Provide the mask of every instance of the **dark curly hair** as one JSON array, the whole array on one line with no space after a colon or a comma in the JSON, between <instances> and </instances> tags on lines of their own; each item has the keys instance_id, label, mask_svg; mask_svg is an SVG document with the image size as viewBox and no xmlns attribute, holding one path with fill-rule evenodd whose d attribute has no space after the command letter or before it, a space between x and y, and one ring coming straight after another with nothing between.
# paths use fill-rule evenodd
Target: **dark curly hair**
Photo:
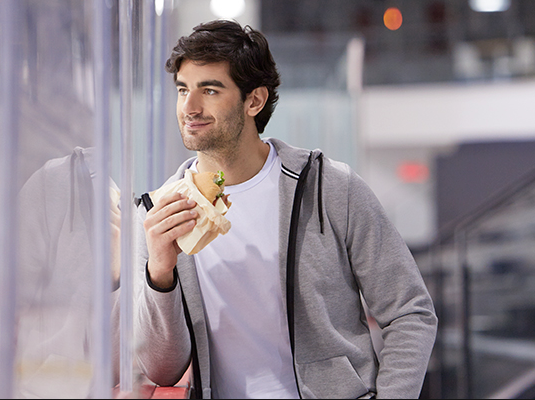
<instances>
[{"instance_id":1,"label":"dark curly hair","mask_svg":"<svg viewBox=\"0 0 535 400\"><path fill-rule=\"evenodd\" d=\"M269 96L264 107L255 117L255 123L259 133L263 133L266 126L275 108L278 98L277 88L280 84L280 77L266 39L263 34L247 25L243 27L235 21L217 20L200 24L193 29L193 33L188 36L181 37L178 41L165 65L166 71L173 74L175 81L182 62L185 59L204 64L226 61L230 66L230 75L241 91L242 100L256 88L264 86L268 89Z\"/></svg>"}]
</instances>

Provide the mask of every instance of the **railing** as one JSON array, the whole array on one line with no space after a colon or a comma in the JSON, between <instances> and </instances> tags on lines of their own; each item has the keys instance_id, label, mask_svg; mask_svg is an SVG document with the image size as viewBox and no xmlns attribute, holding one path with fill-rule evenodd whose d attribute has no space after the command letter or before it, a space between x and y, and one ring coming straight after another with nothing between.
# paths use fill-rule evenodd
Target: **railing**
<instances>
[{"instance_id":1,"label":"railing","mask_svg":"<svg viewBox=\"0 0 535 400\"><path fill-rule=\"evenodd\" d=\"M432 273L427 277L435 302L439 319L439 331L433 356L430 365L430 398L518 398L535 384L535 258L535 170L533 170L467 215L444 228L426 252L417 257L418 263Z\"/></svg>"}]
</instances>

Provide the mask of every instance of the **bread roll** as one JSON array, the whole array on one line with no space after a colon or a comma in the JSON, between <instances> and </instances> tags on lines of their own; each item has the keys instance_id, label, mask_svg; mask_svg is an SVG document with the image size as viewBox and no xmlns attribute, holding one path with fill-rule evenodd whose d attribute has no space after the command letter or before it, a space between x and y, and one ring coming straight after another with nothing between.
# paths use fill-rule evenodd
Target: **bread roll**
<instances>
[{"instance_id":1,"label":"bread roll","mask_svg":"<svg viewBox=\"0 0 535 400\"><path fill-rule=\"evenodd\" d=\"M223 193L224 187L224 179L220 186L216 182L221 179L220 174L213 172L204 172L200 173L192 173L192 178L194 183L202 194L212 203L214 202L219 195Z\"/></svg>"}]
</instances>

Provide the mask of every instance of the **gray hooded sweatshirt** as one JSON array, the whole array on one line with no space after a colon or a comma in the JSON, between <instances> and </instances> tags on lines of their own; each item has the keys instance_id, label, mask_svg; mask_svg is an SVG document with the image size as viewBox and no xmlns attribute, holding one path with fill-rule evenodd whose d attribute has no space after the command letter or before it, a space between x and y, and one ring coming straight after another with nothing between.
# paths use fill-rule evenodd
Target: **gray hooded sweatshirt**
<instances>
[{"instance_id":1,"label":"gray hooded sweatshirt","mask_svg":"<svg viewBox=\"0 0 535 400\"><path fill-rule=\"evenodd\" d=\"M418 268L407 246L388 218L376 197L360 177L346 164L329 159L318 150L311 151L290 146L279 140L270 138L282 161L282 172L280 176L279 255L280 278L288 319L296 380L301 398L418 398L421 390L436 335L437 321L432 301ZM210 399L210 354L204 310L193 257L182 253L178 257L175 277L177 285L165 292L152 285L145 269L148 257L144 233L138 235L139 249L135 329L139 365L148 378L163 387L176 384L192 361L194 396ZM362 297L381 329L384 345L378 356L374 350ZM182 178L193 159L184 163L166 183ZM146 209L141 204L137 226L142 232Z\"/></svg>"}]
</instances>

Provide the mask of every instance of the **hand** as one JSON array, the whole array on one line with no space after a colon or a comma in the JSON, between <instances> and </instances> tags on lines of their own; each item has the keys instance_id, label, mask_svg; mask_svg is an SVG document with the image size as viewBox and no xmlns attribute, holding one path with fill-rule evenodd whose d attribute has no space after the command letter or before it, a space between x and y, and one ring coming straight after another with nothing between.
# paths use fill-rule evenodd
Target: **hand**
<instances>
[{"instance_id":1,"label":"hand","mask_svg":"<svg viewBox=\"0 0 535 400\"><path fill-rule=\"evenodd\" d=\"M194 228L198 214L194 209L196 203L179 193L173 193L164 196L156 202L154 206L147 214L144 224L144 228L146 236L149 256L148 269L151 280L158 287L164 289L172 286L173 280L173 270L175 266L178 254L182 251L179 247L176 241L177 238L189 232Z\"/></svg>"}]
</instances>

